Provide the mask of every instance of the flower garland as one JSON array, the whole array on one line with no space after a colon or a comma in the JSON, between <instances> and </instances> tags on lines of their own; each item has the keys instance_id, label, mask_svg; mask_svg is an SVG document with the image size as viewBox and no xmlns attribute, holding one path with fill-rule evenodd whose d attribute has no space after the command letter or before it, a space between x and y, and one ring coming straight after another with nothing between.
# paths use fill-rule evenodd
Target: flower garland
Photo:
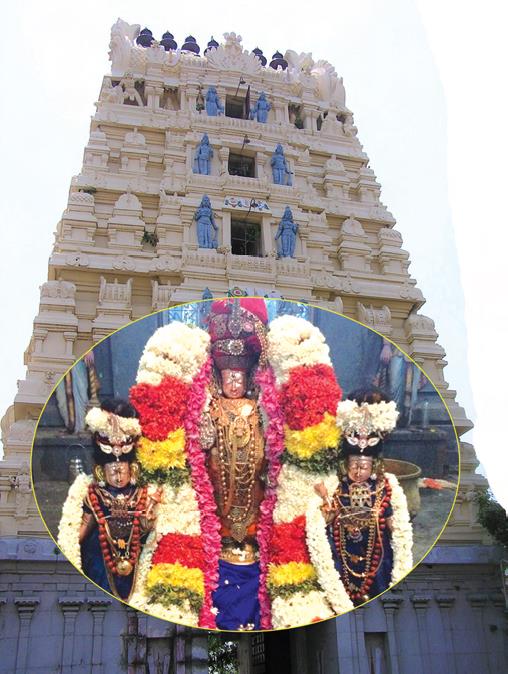
<instances>
[{"instance_id":1,"label":"flower garland","mask_svg":"<svg viewBox=\"0 0 508 674\"><path fill-rule=\"evenodd\" d=\"M394 474L389 473L385 473L385 476L391 489L391 503L393 512L392 519L392 524L391 541L394 559L391 577L391 584L397 583L413 569L413 557L412 553L413 541L413 536L406 496L398 480Z\"/></svg>"},{"instance_id":2,"label":"flower garland","mask_svg":"<svg viewBox=\"0 0 508 674\"><path fill-rule=\"evenodd\" d=\"M359 433L360 429L366 429L367 434L376 433L387 433L394 429L399 415L395 401L381 401L377 403L370 403L364 402L359 404L354 400L343 400L337 406L336 415L338 427L342 429L345 434Z\"/></svg>"},{"instance_id":3,"label":"flower garland","mask_svg":"<svg viewBox=\"0 0 508 674\"><path fill-rule=\"evenodd\" d=\"M257 539L259 547L260 576L259 597L262 629L271 629L272 625L271 616L271 601L267 586L267 578L271 553L271 540L274 509L277 502L277 496L276 487L281 469L281 456L284 449L284 417L281 409L275 384L275 376L272 368L268 367L256 374L256 384L260 387L261 393L259 401L263 416L266 420L265 433L265 453L268 463L267 485L263 501L260 506L260 517L257 530Z\"/></svg>"},{"instance_id":4,"label":"flower garland","mask_svg":"<svg viewBox=\"0 0 508 674\"><path fill-rule=\"evenodd\" d=\"M154 385L160 384L165 376L170 376L189 384L193 381L207 360L210 338L207 332L195 326L190 326L178 321L174 321L158 329L147 342L140 361L136 382Z\"/></svg>"},{"instance_id":5,"label":"flower garland","mask_svg":"<svg viewBox=\"0 0 508 674\"><path fill-rule=\"evenodd\" d=\"M316 571L318 580L335 614L339 615L353 608L353 604L346 591L334 564L332 553L328 540L326 530L326 523L321 511L322 499L315 495L310 499L306 514L306 537L311 559ZM328 493L334 493L339 480L335 476L335 480L326 485Z\"/></svg>"},{"instance_id":6,"label":"flower garland","mask_svg":"<svg viewBox=\"0 0 508 674\"><path fill-rule=\"evenodd\" d=\"M337 446L340 432L336 425L335 412L341 393L330 360L328 347L321 332L306 320L291 316L282 316L271 323L267 338L267 352L276 377L277 392L284 422L284 451L278 454L279 472L275 505L273 509L272 544L270 552L266 581L272 604L272 627L291 627L330 617L334 614L318 581L317 572L310 558L305 533L305 509L309 499L315 495L314 484L320 481L331 482L335 477L324 458L329 450ZM288 540L289 535L291 540L286 553L282 555L280 541Z\"/></svg>"},{"instance_id":7,"label":"flower garland","mask_svg":"<svg viewBox=\"0 0 508 674\"><path fill-rule=\"evenodd\" d=\"M306 319L289 315L283 315L273 320L270 324L270 329L268 333L268 346L267 351L268 359L275 373L276 379L279 385L285 382L293 368L303 365L310 366L320 364L331 365L329 354L329 348L321 331Z\"/></svg>"},{"instance_id":8,"label":"flower garland","mask_svg":"<svg viewBox=\"0 0 508 674\"><path fill-rule=\"evenodd\" d=\"M139 436L141 433L141 427L137 418L119 416L98 407L95 407L90 409L86 415L85 420L86 424L91 431L114 440L118 434L118 430L127 436Z\"/></svg>"},{"instance_id":9,"label":"flower garland","mask_svg":"<svg viewBox=\"0 0 508 674\"><path fill-rule=\"evenodd\" d=\"M81 550L79 542L79 530L82 522L83 506L84 499L93 480L92 476L80 472L69 489L67 496L62 509L62 515L59 523L58 532L57 543L62 552L67 558L77 569L82 570Z\"/></svg>"},{"instance_id":10,"label":"flower garland","mask_svg":"<svg viewBox=\"0 0 508 674\"><path fill-rule=\"evenodd\" d=\"M205 455L200 446L199 427L200 421L207 399L207 392L206 388L211 376L211 361L209 357L195 379L190 391L188 405L188 413L185 420L185 427L187 440L186 447L188 459L191 467L192 483L195 491L200 513L201 536L203 548L206 552L207 562L204 571L204 594L203 603L200 614L199 625L210 629L216 628L215 616L212 603L212 593L218 585L218 564L221 547L220 524L217 514L212 484L205 463Z\"/></svg>"},{"instance_id":11,"label":"flower garland","mask_svg":"<svg viewBox=\"0 0 508 674\"><path fill-rule=\"evenodd\" d=\"M155 582L149 586L148 578L153 566L155 555L160 546L163 551L171 539L164 538L169 534L185 534L191 546L200 544L200 518L195 493L189 482L179 486L165 484L162 489L161 501L157 506L155 528L148 537L140 556L136 581L129 603L133 606L160 618L172 621L182 622L190 626L198 626L199 608L189 600L193 597L184 597L185 592L175 593L175 602L163 601L171 596L171 586L164 586L169 589L166 593L157 587L153 593ZM173 538L177 549L186 552L183 544L186 538ZM198 563L200 559L191 554L192 563ZM151 580L157 579L157 575L152 575ZM157 559L162 559L162 553Z\"/></svg>"}]
</instances>

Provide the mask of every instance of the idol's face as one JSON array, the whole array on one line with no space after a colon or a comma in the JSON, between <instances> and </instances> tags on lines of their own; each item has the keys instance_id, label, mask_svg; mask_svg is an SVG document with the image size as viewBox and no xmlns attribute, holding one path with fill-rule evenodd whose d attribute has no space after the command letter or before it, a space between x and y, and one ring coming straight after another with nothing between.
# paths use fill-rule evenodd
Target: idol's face
<instances>
[{"instance_id":1,"label":"idol's face","mask_svg":"<svg viewBox=\"0 0 508 674\"><path fill-rule=\"evenodd\" d=\"M130 463L123 461L114 461L104 465L104 473L107 484L117 488L123 488L129 484L131 477Z\"/></svg>"},{"instance_id":2,"label":"idol's face","mask_svg":"<svg viewBox=\"0 0 508 674\"><path fill-rule=\"evenodd\" d=\"M225 397L235 399L244 397L247 389L247 377L245 372L236 370L225 369L221 371L221 378L222 390Z\"/></svg>"},{"instance_id":3,"label":"idol's face","mask_svg":"<svg viewBox=\"0 0 508 674\"><path fill-rule=\"evenodd\" d=\"M359 455L353 455L348 457L348 461L347 465L348 471L348 477L354 482L363 482L369 479L372 473L373 463L373 458Z\"/></svg>"}]
</instances>

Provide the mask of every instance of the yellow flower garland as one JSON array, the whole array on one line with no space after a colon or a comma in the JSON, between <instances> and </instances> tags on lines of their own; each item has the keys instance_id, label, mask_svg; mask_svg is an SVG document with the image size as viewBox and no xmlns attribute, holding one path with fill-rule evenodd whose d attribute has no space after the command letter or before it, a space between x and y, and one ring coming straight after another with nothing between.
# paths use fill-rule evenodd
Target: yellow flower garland
<instances>
[{"instance_id":1,"label":"yellow flower garland","mask_svg":"<svg viewBox=\"0 0 508 674\"><path fill-rule=\"evenodd\" d=\"M287 562L289 563L278 565L270 564L269 568L267 581L269 585L275 586L297 585L309 580L313 580L317 577L312 564L300 562Z\"/></svg>"},{"instance_id":2,"label":"yellow flower garland","mask_svg":"<svg viewBox=\"0 0 508 674\"><path fill-rule=\"evenodd\" d=\"M201 596L204 594L204 573L198 568L189 568L177 563L160 563L152 567L147 576L147 589L152 590L156 585L161 584L168 586L172 586L189 590Z\"/></svg>"},{"instance_id":3,"label":"yellow flower garland","mask_svg":"<svg viewBox=\"0 0 508 674\"><path fill-rule=\"evenodd\" d=\"M137 456L144 469L149 470L178 468L182 469L185 468L185 456L184 452L185 444L185 430L181 427L169 434L167 440L157 441L152 441L145 437L140 438L137 450Z\"/></svg>"},{"instance_id":4,"label":"yellow flower garland","mask_svg":"<svg viewBox=\"0 0 508 674\"><path fill-rule=\"evenodd\" d=\"M288 452L301 459L309 459L317 452L327 447L333 447L337 446L340 436L340 432L336 425L335 417L325 412L323 420L318 424L306 428L302 430L291 430L286 424L284 429L285 435L285 445Z\"/></svg>"}]
</instances>

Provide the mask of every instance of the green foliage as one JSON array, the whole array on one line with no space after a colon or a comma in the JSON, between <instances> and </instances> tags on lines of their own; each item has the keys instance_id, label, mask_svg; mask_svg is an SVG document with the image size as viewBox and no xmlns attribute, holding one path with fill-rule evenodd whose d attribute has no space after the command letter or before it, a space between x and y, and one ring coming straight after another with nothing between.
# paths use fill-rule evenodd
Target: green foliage
<instances>
[{"instance_id":1,"label":"green foliage","mask_svg":"<svg viewBox=\"0 0 508 674\"><path fill-rule=\"evenodd\" d=\"M478 493L476 498L479 507L478 516L478 522L487 529L487 530L503 547L508 547L508 523L507 514L503 507L495 500L490 490L483 490Z\"/></svg>"},{"instance_id":2,"label":"green foliage","mask_svg":"<svg viewBox=\"0 0 508 674\"><path fill-rule=\"evenodd\" d=\"M157 602L166 607L170 608L174 605L186 608L186 601L192 610L196 612L200 611L202 604L202 598L197 594L185 588L177 588L166 586L161 583L157 583L151 590L149 603L153 603Z\"/></svg>"},{"instance_id":3,"label":"green foliage","mask_svg":"<svg viewBox=\"0 0 508 674\"><path fill-rule=\"evenodd\" d=\"M306 580L297 584L275 585L268 583L268 588L272 597L279 597L288 598L298 592L304 594L314 591L320 591L320 586L317 580Z\"/></svg>"},{"instance_id":4,"label":"green foliage","mask_svg":"<svg viewBox=\"0 0 508 674\"><path fill-rule=\"evenodd\" d=\"M154 247L157 246L159 240L157 235L154 231L154 233L149 232L145 229L143 235L141 242L143 243L147 243Z\"/></svg>"},{"instance_id":5,"label":"green foliage","mask_svg":"<svg viewBox=\"0 0 508 674\"><path fill-rule=\"evenodd\" d=\"M169 484L173 487L178 487L189 481L190 477L189 471L187 468L179 469L181 468L163 469L149 470L142 468L139 478L139 482L141 485L145 485L150 482L161 484Z\"/></svg>"},{"instance_id":6,"label":"green foliage","mask_svg":"<svg viewBox=\"0 0 508 674\"><path fill-rule=\"evenodd\" d=\"M240 674L238 664L238 643L227 636L214 632L209 632L208 641L208 645L209 663L208 668L209 674Z\"/></svg>"},{"instance_id":7,"label":"green foliage","mask_svg":"<svg viewBox=\"0 0 508 674\"><path fill-rule=\"evenodd\" d=\"M339 449L335 447L333 448L325 448L316 452L313 456L308 459L303 459L293 455L286 450L282 454L281 459L282 463L287 463L295 465L305 471L312 472L329 472L337 468L339 457Z\"/></svg>"}]
</instances>

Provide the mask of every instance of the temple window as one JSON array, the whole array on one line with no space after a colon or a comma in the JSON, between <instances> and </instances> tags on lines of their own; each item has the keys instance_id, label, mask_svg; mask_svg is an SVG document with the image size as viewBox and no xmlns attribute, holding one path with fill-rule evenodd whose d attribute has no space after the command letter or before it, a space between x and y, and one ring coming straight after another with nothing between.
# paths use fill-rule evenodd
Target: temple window
<instances>
[{"instance_id":1,"label":"temple window","mask_svg":"<svg viewBox=\"0 0 508 674\"><path fill-rule=\"evenodd\" d=\"M245 255L255 257L262 257L261 234L261 223L243 220L232 220L231 225L231 247L233 255Z\"/></svg>"},{"instance_id":2,"label":"temple window","mask_svg":"<svg viewBox=\"0 0 508 674\"><path fill-rule=\"evenodd\" d=\"M294 124L296 128L300 129L304 129L303 114L302 107L303 106L291 103L288 106L289 119L290 123Z\"/></svg>"},{"instance_id":3,"label":"temple window","mask_svg":"<svg viewBox=\"0 0 508 674\"><path fill-rule=\"evenodd\" d=\"M255 161L254 157L238 154L230 153L228 160L228 173L231 175L253 178L255 177Z\"/></svg>"},{"instance_id":4,"label":"temple window","mask_svg":"<svg viewBox=\"0 0 508 674\"><path fill-rule=\"evenodd\" d=\"M225 115L229 117L241 119L248 119L248 111L246 115L245 106L245 97L229 95L226 95Z\"/></svg>"}]
</instances>

